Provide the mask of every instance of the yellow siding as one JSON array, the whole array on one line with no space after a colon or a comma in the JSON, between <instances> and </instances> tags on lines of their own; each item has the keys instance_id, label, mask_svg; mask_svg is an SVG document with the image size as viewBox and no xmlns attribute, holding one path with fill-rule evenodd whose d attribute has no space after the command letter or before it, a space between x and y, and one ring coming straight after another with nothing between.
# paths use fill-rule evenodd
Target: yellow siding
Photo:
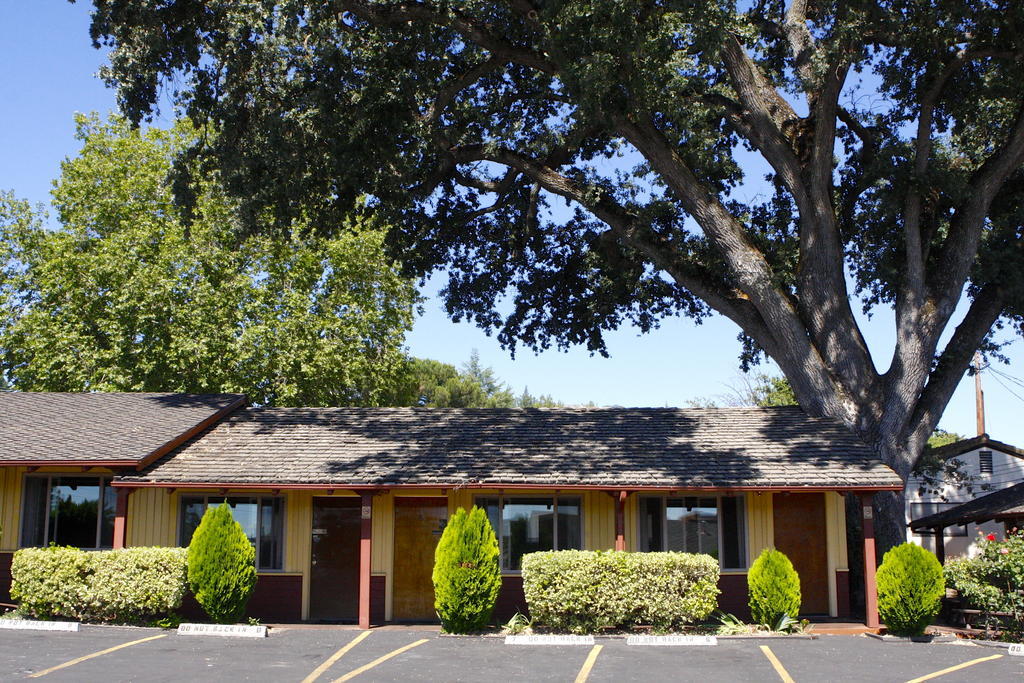
<instances>
[{"instance_id":1,"label":"yellow siding","mask_svg":"<svg viewBox=\"0 0 1024 683\"><path fill-rule=\"evenodd\" d=\"M393 583L392 579L394 551L394 496L390 493L385 493L374 497L373 503L372 532L371 573L385 576L385 620L391 620L392 614Z\"/></svg>"},{"instance_id":2,"label":"yellow siding","mask_svg":"<svg viewBox=\"0 0 1024 683\"><path fill-rule=\"evenodd\" d=\"M846 538L845 501L842 495L834 492L826 492L825 498L829 600L830 614L835 617L838 613L837 582L836 569L848 569Z\"/></svg>"},{"instance_id":3,"label":"yellow siding","mask_svg":"<svg viewBox=\"0 0 1024 683\"><path fill-rule=\"evenodd\" d=\"M295 491L286 493L285 500L286 533L285 544L284 571L307 574L309 568L311 548L312 514L312 493L305 491Z\"/></svg>"},{"instance_id":4,"label":"yellow siding","mask_svg":"<svg viewBox=\"0 0 1024 683\"><path fill-rule=\"evenodd\" d=\"M25 469L20 467L0 467L0 550L16 550L18 546L20 527L21 490Z\"/></svg>"},{"instance_id":5,"label":"yellow siding","mask_svg":"<svg viewBox=\"0 0 1024 683\"><path fill-rule=\"evenodd\" d=\"M774 547L774 532L773 517L772 494L765 491L765 493L750 493L746 494L747 522L748 566L757 558L764 549Z\"/></svg>"},{"instance_id":6,"label":"yellow siding","mask_svg":"<svg viewBox=\"0 0 1024 683\"><path fill-rule=\"evenodd\" d=\"M591 550L599 550L614 549L615 543L615 499L606 493L597 491L583 493L583 500L584 548ZM627 529L627 539L629 534Z\"/></svg>"},{"instance_id":7,"label":"yellow siding","mask_svg":"<svg viewBox=\"0 0 1024 683\"><path fill-rule=\"evenodd\" d=\"M167 489L151 488L141 488L133 491L129 497L127 524L127 546L177 546L177 522L178 496L176 492L168 493Z\"/></svg>"}]
</instances>

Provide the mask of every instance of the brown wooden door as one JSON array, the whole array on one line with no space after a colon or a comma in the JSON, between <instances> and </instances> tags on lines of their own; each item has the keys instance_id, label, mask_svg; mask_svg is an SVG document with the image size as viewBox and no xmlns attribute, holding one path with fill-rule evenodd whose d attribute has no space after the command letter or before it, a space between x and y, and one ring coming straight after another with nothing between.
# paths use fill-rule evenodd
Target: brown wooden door
<instances>
[{"instance_id":1,"label":"brown wooden door","mask_svg":"<svg viewBox=\"0 0 1024 683\"><path fill-rule=\"evenodd\" d=\"M802 601L801 614L829 614L829 604L826 519L824 494L818 493L775 494L773 498L775 547L789 557L800 577Z\"/></svg>"},{"instance_id":2,"label":"brown wooden door","mask_svg":"<svg viewBox=\"0 0 1024 683\"><path fill-rule=\"evenodd\" d=\"M356 621L358 617L360 528L360 499L356 497L346 498L313 497L313 516L309 616L312 621Z\"/></svg>"},{"instance_id":3,"label":"brown wooden door","mask_svg":"<svg viewBox=\"0 0 1024 683\"><path fill-rule=\"evenodd\" d=\"M394 621L436 621L432 575L435 549L447 518L448 512L446 498L402 498L395 498L394 533L393 616Z\"/></svg>"}]
</instances>

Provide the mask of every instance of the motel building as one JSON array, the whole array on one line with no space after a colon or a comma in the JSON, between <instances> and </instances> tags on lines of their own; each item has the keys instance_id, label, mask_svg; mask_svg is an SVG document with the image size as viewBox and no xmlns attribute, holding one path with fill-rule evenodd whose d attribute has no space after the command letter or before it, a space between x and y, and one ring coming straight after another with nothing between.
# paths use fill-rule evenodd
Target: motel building
<instances>
[{"instance_id":1,"label":"motel building","mask_svg":"<svg viewBox=\"0 0 1024 683\"><path fill-rule=\"evenodd\" d=\"M250 407L243 395L0 392L0 602L9 602L11 557L18 548L56 544L95 549L187 545L206 507L227 501L255 547L259 578L248 612L266 622L386 623L435 621L431 576L435 546L454 509L484 507L499 538L503 582L495 615L499 620L526 610L520 567L524 553L564 549L701 552L717 558L721 567L719 608L747 618L746 570L764 548L775 547L788 555L802 578L803 616L851 617L844 494L854 493L862 499L865 557L875 557L870 502L875 492L901 490L900 478L839 423L807 416L797 407L700 409L572 409L284 408ZM864 566L868 626L877 625L873 560ZM189 597L183 611L199 609Z\"/></svg>"}]
</instances>

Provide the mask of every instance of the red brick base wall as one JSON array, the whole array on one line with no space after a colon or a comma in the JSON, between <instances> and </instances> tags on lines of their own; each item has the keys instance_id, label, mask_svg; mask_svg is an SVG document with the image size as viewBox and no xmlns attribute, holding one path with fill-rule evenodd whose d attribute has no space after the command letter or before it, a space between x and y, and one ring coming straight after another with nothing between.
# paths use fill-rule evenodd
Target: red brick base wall
<instances>
[{"instance_id":1,"label":"red brick base wall","mask_svg":"<svg viewBox=\"0 0 1024 683\"><path fill-rule=\"evenodd\" d=\"M372 575L370 585L370 614L371 624L378 625L385 624L386 576L382 575Z\"/></svg>"},{"instance_id":2,"label":"red brick base wall","mask_svg":"<svg viewBox=\"0 0 1024 683\"><path fill-rule=\"evenodd\" d=\"M842 618L847 618L851 616L850 587L849 570L836 570L837 617Z\"/></svg>"},{"instance_id":3,"label":"red brick base wall","mask_svg":"<svg viewBox=\"0 0 1024 683\"><path fill-rule=\"evenodd\" d=\"M302 597L302 576L264 574L258 577L255 589L247 607L245 616L257 618L263 622L274 623L292 623L301 621ZM185 596L178 613L187 620L207 620L205 613L196 601L190 590Z\"/></svg>"},{"instance_id":4,"label":"red brick base wall","mask_svg":"<svg viewBox=\"0 0 1024 683\"><path fill-rule=\"evenodd\" d=\"M718 586L720 593L718 597L718 609L726 613L732 614L745 621L750 621L750 614L748 600L747 574L729 574L720 576Z\"/></svg>"},{"instance_id":5,"label":"red brick base wall","mask_svg":"<svg viewBox=\"0 0 1024 683\"><path fill-rule=\"evenodd\" d=\"M507 622L517 611L528 616L528 611L521 576L511 575L502 577L502 583L493 614L492 620L502 623Z\"/></svg>"}]
</instances>

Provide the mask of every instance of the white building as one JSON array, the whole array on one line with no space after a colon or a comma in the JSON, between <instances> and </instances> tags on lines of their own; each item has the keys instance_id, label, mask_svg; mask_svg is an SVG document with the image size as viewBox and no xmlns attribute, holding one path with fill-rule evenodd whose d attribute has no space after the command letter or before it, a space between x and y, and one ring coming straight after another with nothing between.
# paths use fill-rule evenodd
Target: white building
<instances>
[{"instance_id":1,"label":"white building","mask_svg":"<svg viewBox=\"0 0 1024 683\"><path fill-rule=\"evenodd\" d=\"M968 477L970 490L948 481L935 489L921 492L925 482L919 477L909 478L905 489L906 517L908 522L951 509L959 505L1020 483L1024 482L1024 450L992 439L986 434L974 438L962 440L936 449L933 454L942 459L955 459L963 463L958 470ZM995 534L1001 540L1004 536L1004 522L989 520L983 522L947 527L944 533L945 557L952 557L973 553L979 535ZM938 554L933 531L924 529L913 531L907 527L907 540L918 544Z\"/></svg>"}]
</instances>

